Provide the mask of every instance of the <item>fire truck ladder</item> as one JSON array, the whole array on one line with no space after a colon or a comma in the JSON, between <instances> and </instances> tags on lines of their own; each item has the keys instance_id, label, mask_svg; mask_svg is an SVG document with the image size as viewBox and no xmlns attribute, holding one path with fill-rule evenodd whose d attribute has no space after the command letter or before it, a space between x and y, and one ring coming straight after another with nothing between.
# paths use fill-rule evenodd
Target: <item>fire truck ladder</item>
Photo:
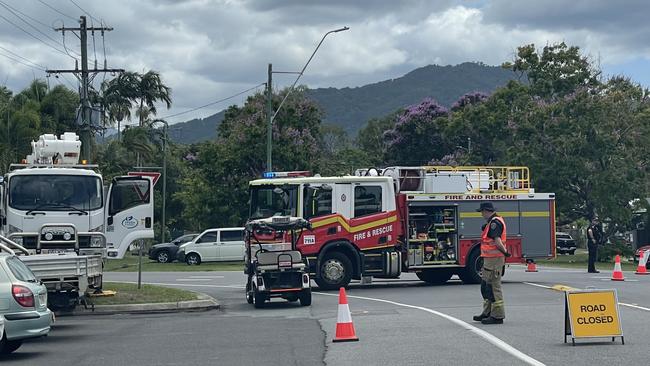
<instances>
[{"instance_id":1,"label":"fire truck ladder","mask_svg":"<svg viewBox=\"0 0 650 366\"><path fill-rule=\"evenodd\" d=\"M468 176L468 191L474 193L480 193L491 192L495 193L506 192L528 193L532 187L530 181L530 175L528 167L518 166L424 166L425 173L450 174L464 174Z\"/></svg>"}]
</instances>

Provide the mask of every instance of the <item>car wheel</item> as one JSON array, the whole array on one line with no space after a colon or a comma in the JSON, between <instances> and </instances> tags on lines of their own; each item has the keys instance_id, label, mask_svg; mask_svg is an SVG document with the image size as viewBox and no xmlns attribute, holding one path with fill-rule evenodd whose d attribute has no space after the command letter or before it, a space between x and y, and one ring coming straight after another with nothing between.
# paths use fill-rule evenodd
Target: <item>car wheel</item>
<instances>
[{"instance_id":1,"label":"car wheel","mask_svg":"<svg viewBox=\"0 0 650 366\"><path fill-rule=\"evenodd\" d=\"M191 253L186 256L186 263L189 265L200 265L201 263L201 259L198 254L194 253Z\"/></svg>"},{"instance_id":2,"label":"car wheel","mask_svg":"<svg viewBox=\"0 0 650 366\"><path fill-rule=\"evenodd\" d=\"M171 257L169 251L165 250L162 250L156 254L156 260L160 263L166 263L171 262Z\"/></svg>"},{"instance_id":3,"label":"car wheel","mask_svg":"<svg viewBox=\"0 0 650 366\"><path fill-rule=\"evenodd\" d=\"M568 253L571 255L575 255L575 250L573 250Z\"/></svg>"},{"instance_id":4,"label":"car wheel","mask_svg":"<svg viewBox=\"0 0 650 366\"><path fill-rule=\"evenodd\" d=\"M345 254L337 252L327 253L320 264L319 272L315 280L321 290L335 290L348 285L351 280L352 274L352 264L349 258Z\"/></svg>"},{"instance_id":5,"label":"car wheel","mask_svg":"<svg viewBox=\"0 0 650 366\"><path fill-rule=\"evenodd\" d=\"M22 340L18 340L10 341L7 340L5 335L4 334L2 338L0 341L0 354L5 355L9 354L17 350L22 344Z\"/></svg>"}]
</instances>

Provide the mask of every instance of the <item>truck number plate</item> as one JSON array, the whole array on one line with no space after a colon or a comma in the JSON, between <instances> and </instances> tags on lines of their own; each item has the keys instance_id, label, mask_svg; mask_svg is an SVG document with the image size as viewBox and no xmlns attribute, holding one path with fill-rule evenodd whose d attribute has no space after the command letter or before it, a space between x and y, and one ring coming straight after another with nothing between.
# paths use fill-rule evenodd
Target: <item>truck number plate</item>
<instances>
[{"instance_id":1,"label":"truck number plate","mask_svg":"<svg viewBox=\"0 0 650 366\"><path fill-rule=\"evenodd\" d=\"M74 251L75 250L57 249L43 249L42 252L44 254L56 254L73 253Z\"/></svg>"}]
</instances>

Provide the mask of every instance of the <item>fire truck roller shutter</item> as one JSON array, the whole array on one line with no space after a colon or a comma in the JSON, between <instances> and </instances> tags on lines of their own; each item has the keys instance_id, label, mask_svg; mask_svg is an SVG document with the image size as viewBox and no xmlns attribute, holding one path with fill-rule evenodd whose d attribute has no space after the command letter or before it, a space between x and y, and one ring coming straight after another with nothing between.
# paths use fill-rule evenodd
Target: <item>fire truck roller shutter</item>
<instances>
[{"instance_id":1,"label":"fire truck roller shutter","mask_svg":"<svg viewBox=\"0 0 650 366\"><path fill-rule=\"evenodd\" d=\"M358 249L348 241L332 241L323 246L318 256L316 263L316 281L320 288L337 289L342 286L347 286L347 283L343 283L335 284L329 283L323 279L320 273L324 264L329 260L344 266L348 261L351 268L347 269L351 272L343 277L355 279L360 279L361 273L361 260ZM347 282L342 278L342 282ZM342 258L341 257L347 258L347 260Z\"/></svg>"}]
</instances>

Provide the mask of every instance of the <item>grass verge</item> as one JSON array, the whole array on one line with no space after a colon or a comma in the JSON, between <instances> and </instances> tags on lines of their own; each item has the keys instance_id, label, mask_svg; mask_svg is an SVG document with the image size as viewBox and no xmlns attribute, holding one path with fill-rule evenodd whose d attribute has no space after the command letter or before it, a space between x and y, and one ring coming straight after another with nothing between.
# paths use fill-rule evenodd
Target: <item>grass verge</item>
<instances>
[{"instance_id":1,"label":"grass verge","mask_svg":"<svg viewBox=\"0 0 650 366\"><path fill-rule=\"evenodd\" d=\"M189 291L166 287L151 285L142 285L141 289L137 289L137 284L118 283L112 282L107 282L103 285L104 290L112 290L117 292L115 296L97 297L93 298L94 305L109 305L132 304L158 303L196 300L198 298L196 293Z\"/></svg>"},{"instance_id":2,"label":"grass verge","mask_svg":"<svg viewBox=\"0 0 650 366\"><path fill-rule=\"evenodd\" d=\"M188 272L211 271L243 271L243 262L239 261L235 262L205 262L200 265L194 265L190 266L185 263L174 262L172 263L159 263L151 260L147 257L143 255L142 262L142 272ZM138 257L128 254L122 259L107 259L104 270L106 272L138 272Z\"/></svg>"},{"instance_id":3,"label":"grass verge","mask_svg":"<svg viewBox=\"0 0 650 366\"><path fill-rule=\"evenodd\" d=\"M541 260L537 261L537 265L547 266L569 268L574 268L587 270L588 260L588 254L586 250L580 250L579 248L575 255L560 255L558 254L556 258L551 260ZM634 271L637 269L637 265L634 261L630 261L626 258L621 258L621 266L623 271ZM596 262L596 269L603 271L612 271L614 268L614 260L607 262Z\"/></svg>"}]
</instances>

